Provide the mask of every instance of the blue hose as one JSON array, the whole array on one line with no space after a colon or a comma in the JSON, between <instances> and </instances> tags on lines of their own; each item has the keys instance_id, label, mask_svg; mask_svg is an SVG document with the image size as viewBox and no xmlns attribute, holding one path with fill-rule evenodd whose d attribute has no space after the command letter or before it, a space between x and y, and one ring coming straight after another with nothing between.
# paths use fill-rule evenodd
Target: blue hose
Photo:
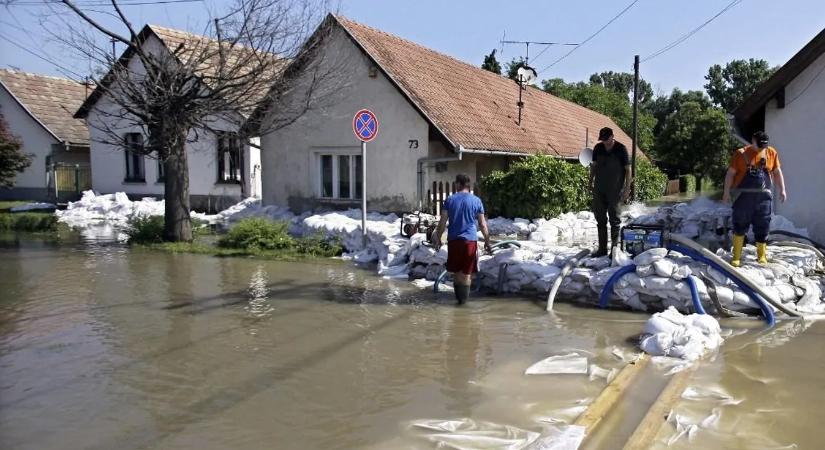
<instances>
[{"instance_id":1,"label":"blue hose","mask_svg":"<svg viewBox=\"0 0 825 450\"><path fill-rule=\"evenodd\" d=\"M636 272L636 265L630 264L631 265L624 266L620 268L610 277L600 293L599 306L601 308L606 308L608 305L613 285L623 276L631 272Z\"/></svg>"},{"instance_id":2,"label":"blue hose","mask_svg":"<svg viewBox=\"0 0 825 450\"><path fill-rule=\"evenodd\" d=\"M697 261L701 262L724 274L730 279L747 295L758 304L767 323L771 327L775 325L776 321L773 311L767 303L736 275L728 271L715 262L709 259L692 249L674 244L668 245L668 250L673 250L690 257Z\"/></svg>"},{"instance_id":3,"label":"blue hose","mask_svg":"<svg viewBox=\"0 0 825 450\"><path fill-rule=\"evenodd\" d=\"M698 290L694 276L691 275L687 277L686 281L690 291L694 309L698 314L707 314L700 300Z\"/></svg>"}]
</instances>

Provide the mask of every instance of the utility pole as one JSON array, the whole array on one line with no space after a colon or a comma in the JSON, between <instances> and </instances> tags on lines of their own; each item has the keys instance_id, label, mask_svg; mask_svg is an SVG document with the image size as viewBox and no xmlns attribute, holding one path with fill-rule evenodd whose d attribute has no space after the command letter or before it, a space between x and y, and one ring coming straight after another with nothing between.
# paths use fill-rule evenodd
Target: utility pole
<instances>
[{"instance_id":1,"label":"utility pole","mask_svg":"<svg viewBox=\"0 0 825 450\"><path fill-rule=\"evenodd\" d=\"M636 161L638 132L638 97L639 75L639 64L640 60L639 55L635 55L634 62L634 76L633 99L633 114L632 119L633 123L632 130L632 146L631 169L631 177L632 181L631 190L631 200L636 200Z\"/></svg>"}]
</instances>

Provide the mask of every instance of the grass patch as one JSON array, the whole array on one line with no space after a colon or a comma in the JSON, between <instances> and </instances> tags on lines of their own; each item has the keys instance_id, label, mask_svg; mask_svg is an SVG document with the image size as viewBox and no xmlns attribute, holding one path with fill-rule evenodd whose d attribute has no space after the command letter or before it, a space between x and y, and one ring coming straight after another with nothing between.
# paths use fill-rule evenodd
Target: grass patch
<instances>
[{"instance_id":1,"label":"grass patch","mask_svg":"<svg viewBox=\"0 0 825 450\"><path fill-rule=\"evenodd\" d=\"M32 232L49 232L57 230L57 217L52 213L30 213L4 213L0 214L0 230Z\"/></svg>"},{"instance_id":2,"label":"grass patch","mask_svg":"<svg viewBox=\"0 0 825 450\"><path fill-rule=\"evenodd\" d=\"M129 244L154 244L163 242L164 216L135 216L130 218L127 226L124 232L128 237ZM192 218L193 237L206 235L211 233L211 231L204 221Z\"/></svg>"},{"instance_id":3,"label":"grass patch","mask_svg":"<svg viewBox=\"0 0 825 450\"><path fill-rule=\"evenodd\" d=\"M35 203L31 201L0 201L0 212L9 212L10 209L17 206L21 206L26 204L33 203Z\"/></svg>"},{"instance_id":4,"label":"grass patch","mask_svg":"<svg viewBox=\"0 0 825 450\"><path fill-rule=\"evenodd\" d=\"M342 254L343 248L338 240L328 240L322 232L307 237L295 238L288 234L288 222L277 222L262 218L250 218L242 220L236 224L224 235L215 241L214 237L203 233L196 234L193 242L162 242L163 218L142 218L130 221L130 228L127 234L131 237L128 242L148 248L173 253L189 253L225 257L237 256L279 260L295 260L338 256Z\"/></svg>"}]
</instances>

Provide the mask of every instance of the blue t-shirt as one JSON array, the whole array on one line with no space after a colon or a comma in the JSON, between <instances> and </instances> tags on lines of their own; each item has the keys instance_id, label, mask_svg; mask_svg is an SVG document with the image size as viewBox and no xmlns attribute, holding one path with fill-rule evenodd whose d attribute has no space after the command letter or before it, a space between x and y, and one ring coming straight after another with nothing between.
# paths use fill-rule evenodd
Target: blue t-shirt
<instances>
[{"instance_id":1,"label":"blue t-shirt","mask_svg":"<svg viewBox=\"0 0 825 450\"><path fill-rule=\"evenodd\" d=\"M459 192L448 197L444 203L444 207L447 211L448 217L448 241L460 239L460 240L477 241L477 216L484 213L484 208L480 198L468 192Z\"/></svg>"}]
</instances>

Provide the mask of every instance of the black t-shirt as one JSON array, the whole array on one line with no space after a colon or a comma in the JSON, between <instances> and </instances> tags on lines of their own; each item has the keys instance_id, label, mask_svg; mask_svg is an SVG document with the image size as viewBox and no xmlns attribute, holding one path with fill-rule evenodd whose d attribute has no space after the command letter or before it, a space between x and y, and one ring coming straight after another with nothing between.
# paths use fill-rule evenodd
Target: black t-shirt
<instances>
[{"instance_id":1,"label":"black t-shirt","mask_svg":"<svg viewBox=\"0 0 825 450\"><path fill-rule=\"evenodd\" d=\"M625 169L630 163L627 148L622 144L615 141L613 146L608 152L603 143L596 144L593 151L594 183L597 190L604 192L612 191L618 193L623 187L624 181Z\"/></svg>"}]
</instances>

